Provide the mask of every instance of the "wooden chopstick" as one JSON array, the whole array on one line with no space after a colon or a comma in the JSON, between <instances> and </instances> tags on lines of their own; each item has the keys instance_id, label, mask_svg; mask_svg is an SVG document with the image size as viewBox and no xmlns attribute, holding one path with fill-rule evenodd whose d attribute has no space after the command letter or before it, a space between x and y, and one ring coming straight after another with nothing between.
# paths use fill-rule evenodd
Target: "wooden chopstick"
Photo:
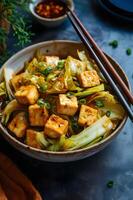
<instances>
[{"instance_id":1,"label":"wooden chopstick","mask_svg":"<svg viewBox=\"0 0 133 200\"><path fill-rule=\"evenodd\" d=\"M92 46L93 50L95 50L98 55L101 59L102 60L103 60L105 67L106 65L106 70L108 70L108 71L113 77L115 82L120 85L120 89L123 90L124 93L130 103L133 104L133 96L124 82L118 74L112 65L109 61L108 59L100 48L92 37L82 24L78 17L77 17L75 13L68 8L71 14L75 20L79 25L85 35Z\"/></svg>"},{"instance_id":2,"label":"wooden chopstick","mask_svg":"<svg viewBox=\"0 0 133 200\"><path fill-rule=\"evenodd\" d=\"M110 84L112 88L116 94L119 100L127 112L129 117L133 122L133 113L129 105L130 102L131 104L131 101L128 102L124 96L121 92L117 85L119 83L116 84L105 68L100 59L97 55L95 51L94 52L95 47L93 41L93 40L92 36L90 41L90 37L87 37L89 33L84 29L83 31L82 27L83 29L83 24L81 27L81 23L80 21L74 12L72 11L68 8L68 10L66 12L68 17L76 31L84 44L89 51L99 67L104 76ZM127 87L126 86L126 91L127 91L128 91ZM87 34L85 34L85 30L86 32ZM107 59L103 61L105 62ZM125 93L125 90L122 88L124 91ZM95 45L97 46L96 42ZM128 93L130 93L130 92L126 92ZM100 48L99 49L101 52ZM98 53L98 48L97 51ZM130 96L132 97L131 94ZM131 97L130 100L132 99ZM91 42L91 46L90 44ZM110 64L111 66L111 63Z\"/></svg>"}]
</instances>

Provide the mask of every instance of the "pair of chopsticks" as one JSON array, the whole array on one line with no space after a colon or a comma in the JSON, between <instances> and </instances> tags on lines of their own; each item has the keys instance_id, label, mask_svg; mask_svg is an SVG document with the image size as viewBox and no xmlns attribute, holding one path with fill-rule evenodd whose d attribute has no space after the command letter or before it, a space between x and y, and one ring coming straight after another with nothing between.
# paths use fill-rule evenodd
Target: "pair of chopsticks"
<instances>
[{"instance_id":1,"label":"pair of chopsticks","mask_svg":"<svg viewBox=\"0 0 133 200\"><path fill-rule=\"evenodd\" d=\"M121 103L122 104L131 120L133 121L133 112L130 106L130 104L133 104L133 97L128 88L117 72L107 58L103 52L96 43L90 34L85 28L77 16L74 11L71 10L63 0L61 0L64 4L66 7L66 13L68 17L76 31L86 48L91 54L91 55L95 61L102 73L111 86L116 95Z\"/></svg>"}]
</instances>

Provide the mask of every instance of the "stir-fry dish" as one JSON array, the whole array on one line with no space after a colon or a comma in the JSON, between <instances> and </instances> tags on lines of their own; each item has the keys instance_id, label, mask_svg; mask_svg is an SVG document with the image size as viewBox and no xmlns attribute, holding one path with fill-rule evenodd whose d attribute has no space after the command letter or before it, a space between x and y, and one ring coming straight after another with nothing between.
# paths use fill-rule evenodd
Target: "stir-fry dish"
<instances>
[{"instance_id":1,"label":"stir-fry dish","mask_svg":"<svg viewBox=\"0 0 133 200\"><path fill-rule=\"evenodd\" d=\"M57 56L49 56L43 55L38 52L35 55L31 60L27 62L21 72L13 75L10 81L10 87L14 95L13 99L8 99L8 91L6 88L6 83L3 81L0 86L0 95L4 105L2 105L1 122L14 137L31 147L52 151L66 151L75 150L88 147L95 144L109 136L117 127L123 118L125 113L123 108L120 104L117 99L112 93L108 84L100 72L97 66L93 60L89 58L87 58L84 51L77 51L78 58L74 58L70 56L64 59L60 58Z\"/></svg>"}]
</instances>

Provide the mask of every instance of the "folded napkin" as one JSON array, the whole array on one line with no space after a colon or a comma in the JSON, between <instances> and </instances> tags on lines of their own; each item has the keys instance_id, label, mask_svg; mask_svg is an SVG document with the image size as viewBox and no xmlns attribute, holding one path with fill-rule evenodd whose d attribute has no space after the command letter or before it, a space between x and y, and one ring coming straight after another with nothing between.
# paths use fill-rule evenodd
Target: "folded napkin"
<instances>
[{"instance_id":1,"label":"folded napkin","mask_svg":"<svg viewBox=\"0 0 133 200\"><path fill-rule=\"evenodd\" d=\"M20 171L17 167L8 157L1 153L0 154L0 200L42 200L42 199L39 193L28 178Z\"/></svg>"}]
</instances>

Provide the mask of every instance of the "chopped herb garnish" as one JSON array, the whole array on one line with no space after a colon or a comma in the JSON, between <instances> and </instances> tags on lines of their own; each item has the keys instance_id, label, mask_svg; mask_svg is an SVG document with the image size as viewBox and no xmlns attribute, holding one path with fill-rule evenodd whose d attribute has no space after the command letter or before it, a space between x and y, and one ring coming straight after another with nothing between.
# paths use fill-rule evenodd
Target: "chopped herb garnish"
<instances>
[{"instance_id":1,"label":"chopped herb garnish","mask_svg":"<svg viewBox=\"0 0 133 200\"><path fill-rule=\"evenodd\" d=\"M100 107L104 107L104 104L102 100L95 100L95 102L96 106L100 108Z\"/></svg>"},{"instance_id":2,"label":"chopped herb garnish","mask_svg":"<svg viewBox=\"0 0 133 200\"><path fill-rule=\"evenodd\" d=\"M39 99L37 102L38 105L42 108L42 107L46 107L47 109L51 109L51 106L49 102L44 101L44 99Z\"/></svg>"},{"instance_id":3,"label":"chopped herb garnish","mask_svg":"<svg viewBox=\"0 0 133 200\"><path fill-rule=\"evenodd\" d=\"M118 41L116 40L112 40L114 41L109 42L109 45L113 47L114 48L116 48L118 45Z\"/></svg>"},{"instance_id":4,"label":"chopped herb garnish","mask_svg":"<svg viewBox=\"0 0 133 200\"><path fill-rule=\"evenodd\" d=\"M74 95L73 94L72 92L71 92L69 92L65 95L69 98Z\"/></svg>"},{"instance_id":5,"label":"chopped herb garnish","mask_svg":"<svg viewBox=\"0 0 133 200\"><path fill-rule=\"evenodd\" d=\"M57 67L55 67L59 70L62 70L64 67L64 61L59 61Z\"/></svg>"},{"instance_id":6,"label":"chopped herb garnish","mask_svg":"<svg viewBox=\"0 0 133 200\"><path fill-rule=\"evenodd\" d=\"M107 184L107 186L108 188L112 188L114 184L114 181L110 180Z\"/></svg>"},{"instance_id":7,"label":"chopped herb garnish","mask_svg":"<svg viewBox=\"0 0 133 200\"><path fill-rule=\"evenodd\" d=\"M38 99L37 103L41 108L44 107L45 103L43 99Z\"/></svg>"},{"instance_id":8,"label":"chopped herb garnish","mask_svg":"<svg viewBox=\"0 0 133 200\"><path fill-rule=\"evenodd\" d=\"M132 51L129 47L126 51L127 56L128 55L131 55L132 53Z\"/></svg>"},{"instance_id":9,"label":"chopped herb garnish","mask_svg":"<svg viewBox=\"0 0 133 200\"><path fill-rule=\"evenodd\" d=\"M80 99L79 102L80 105L85 104L86 104L86 99Z\"/></svg>"},{"instance_id":10,"label":"chopped herb garnish","mask_svg":"<svg viewBox=\"0 0 133 200\"><path fill-rule=\"evenodd\" d=\"M47 84L42 84L44 85L39 85L39 90L41 93L45 93L48 87Z\"/></svg>"},{"instance_id":11,"label":"chopped herb garnish","mask_svg":"<svg viewBox=\"0 0 133 200\"><path fill-rule=\"evenodd\" d=\"M74 116L70 118L70 122L72 122L70 124L72 129L74 133L79 133L80 132L82 128L81 127L78 123L78 116Z\"/></svg>"},{"instance_id":12,"label":"chopped herb garnish","mask_svg":"<svg viewBox=\"0 0 133 200\"><path fill-rule=\"evenodd\" d=\"M48 67L42 71L41 72L42 74L46 76L50 73L52 73L50 72L54 69L53 68L49 66L50 67Z\"/></svg>"},{"instance_id":13,"label":"chopped herb garnish","mask_svg":"<svg viewBox=\"0 0 133 200\"><path fill-rule=\"evenodd\" d=\"M51 109L51 106L49 102L45 102L44 105L48 110Z\"/></svg>"},{"instance_id":14,"label":"chopped herb garnish","mask_svg":"<svg viewBox=\"0 0 133 200\"><path fill-rule=\"evenodd\" d=\"M111 113L111 111L107 111L106 114L107 117L110 117Z\"/></svg>"}]
</instances>

